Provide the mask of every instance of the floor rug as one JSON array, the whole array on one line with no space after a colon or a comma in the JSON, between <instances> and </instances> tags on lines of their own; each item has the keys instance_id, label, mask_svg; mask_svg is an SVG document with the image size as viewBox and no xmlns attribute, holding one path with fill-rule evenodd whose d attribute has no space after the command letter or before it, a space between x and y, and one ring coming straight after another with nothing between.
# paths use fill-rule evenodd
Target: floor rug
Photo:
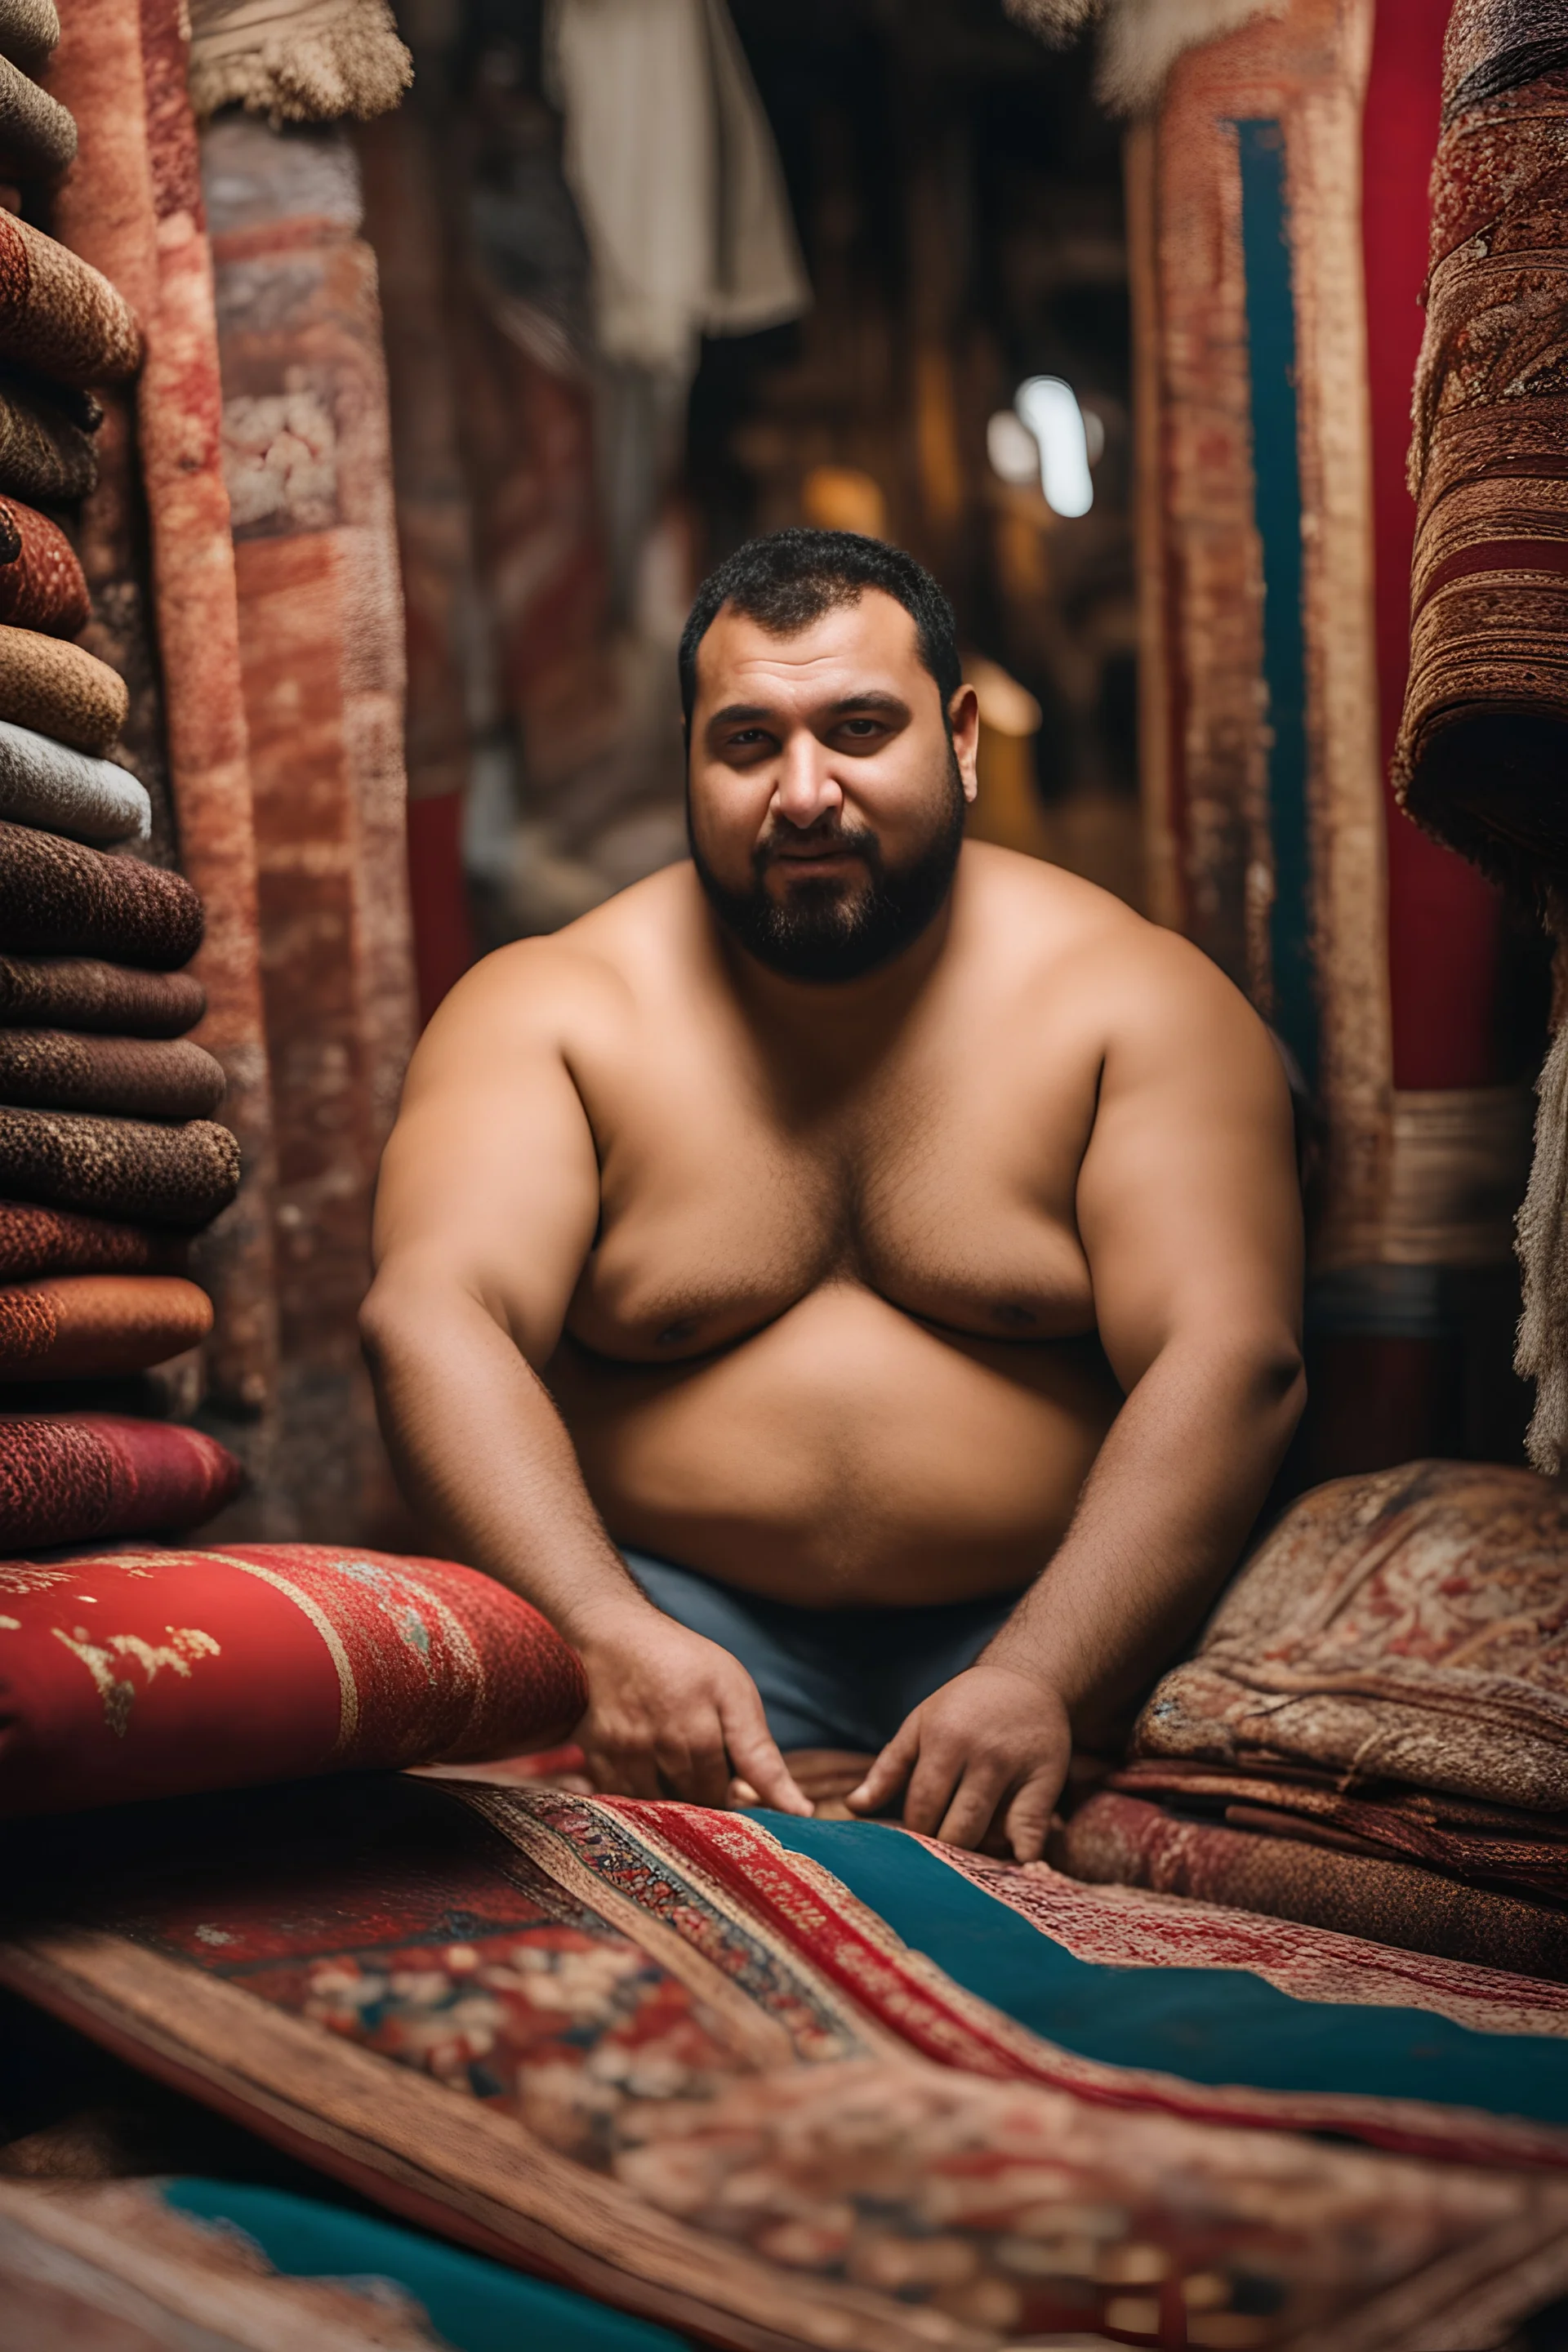
<instances>
[{"instance_id":1,"label":"floor rug","mask_svg":"<svg viewBox=\"0 0 1568 2352\"><path fill-rule=\"evenodd\" d=\"M123 1810L7 1834L0 1979L156 2076L215 2105L419 2226L722 2347L994 2352L1021 2336L1239 2348L1331 2344L1337 2352L1499 2342L1510 2325L1568 2287L1568 2138L1544 2084L1568 2054L1559 2034L1479 2031L1420 2005L1419 2032L1450 2063L1409 2046L1409 2021L1331 2000L1315 2011L1243 1970L1220 1971L1207 2052L1172 2073L1152 2061L1180 2056L1180 2018L1152 2021L1129 1992L1157 1987L1162 1972L1051 1958L1055 1938L931 1850L868 1824L792 1826L789 1847L763 1821L468 1781L366 1780ZM1318 2081L1254 2085L1258 2052L1224 2059L1220 2007L1268 2000L1275 2036L1293 2011L1321 2036L1371 2017L1394 2053L1379 2074L1379 2032L1356 2049L1328 2045ZM1117 1995L1146 2043L1117 2061L1072 2049L1089 2038L1058 1999L1054 2039L1007 2014L974 1985L1040 2013L1040 1981ZM1084 2012L1103 2039L1115 2026L1117 1999Z\"/></svg>"}]
</instances>

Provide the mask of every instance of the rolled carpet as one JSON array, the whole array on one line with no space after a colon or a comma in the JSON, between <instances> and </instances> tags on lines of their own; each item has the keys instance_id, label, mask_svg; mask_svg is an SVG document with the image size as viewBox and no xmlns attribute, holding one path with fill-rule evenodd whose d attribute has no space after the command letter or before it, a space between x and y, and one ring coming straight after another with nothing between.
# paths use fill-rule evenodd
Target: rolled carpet
<instances>
[{"instance_id":1,"label":"rolled carpet","mask_svg":"<svg viewBox=\"0 0 1568 2352\"><path fill-rule=\"evenodd\" d=\"M225 1088L224 1071L214 1056L186 1040L153 1041L122 1037L91 1037L47 1029L0 1029L0 1104L110 1113L142 1118L180 1121L209 1118L220 1105Z\"/></svg>"},{"instance_id":2,"label":"rolled carpet","mask_svg":"<svg viewBox=\"0 0 1568 2352\"><path fill-rule=\"evenodd\" d=\"M60 39L60 25L54 0L0 0L0 53L29 72L38 70Z\"/></svg>"},{"instance_id":3,"label":"rolled carpet","mask_svg":"<svg viewBox=\"0 0 1568 2352\"><path fill-rule=\"evenodd\" d=\"M0 1108L0 1193L160 1226L193 1228L208 1223L237 1194L240 1179L239 1146L228 1129L202 1119L174 1128L125 1119L26 1109Z\"/></svg>"},{"instance_id":4,"label":"rolled carpet","mask_svg":"<svg viewBox=\"0 0 1568 2352\"><path fill-rule=\"evenodd\" d=\"M119 1536L180 1531L195 1528L215 1515L239 1491L241 1465L218 1443L192 1428L110 1414L0 1416L0 1549L8 1553Z\"/></svg>"},{"instance_id":5,"label":"rolled carpet","mask_svg":"<svg viewBox=\"0 0 1568 2352\"><path fill-rule=\"evenodd\" d=\"M44 833L0 822L0 951L104 958L155 971L171 971L187 962L202 941L202 900L185 879L128 856L116 856Z\"/></svg>"},{"instance_id":6,"label":"rolled carpet","mask_svg":"<svg viewBox=\"0 0 1568 2352\"><path fill-rule=\"evenodd\" d=\"M17 1380L100 1378L142 1370L199 1344L212 1328L213 1312L207 1295L193 1283L176 1276L107 1274L54 1276L25 1286L0 1287L0 1381Z\"/></svg>"},{"instance_id":7,"label":"rolled carpet","mask_svg":"<svg viewBox=\"0 0 1568 2352\"><path fill-rule=\"evenodd\" d=\"M141 355L141 334L132 310L108 279L59 243L12 215L0 212L0 349L14 365L26 366L68 386L85 387L123 380L134 373Z\"/></svg>"},{"instance_id":8,"label":"rolled carpet","mask_svg":"<svg viewBox=\"0 0 1568 2352\"><path fill-rule=\"evenodd\" d=\"M7 1283L50 1273L130 1273L178 1271L184 1260L184 1243L179 1236L37 1204L0 1201L0 1280Z\"/></svg>"},{"instance_id":9,"label":"rolled carpet","mask_svg":"<svg viewBox=\"0 0 1568 2352\"><path fill-rule=\"evenodd\" d=\"M58 525L17 499L0 499L0 623L38 630L47 635L71 638L79 633L90 618L90 602L80 562Z\"/></svg>"},{"instance_id":10,"label":"rolled carpet","mask_svg":"<svg viewBox=\"0 0 1568 2352\"><path fill-rule=\"evenodd\" d=\"M0 52L0 173L16 184L52 176L68 167L77 153L77 127L69 112Z\"/></svg>"},{"instance_id":11,"label":"rolled carpet","mask_svg":"<svg viewBox=\"0 0 1568 2352\"><path fill-rule=\"evenodd\" d=\"M72 503L90 494L97 483L97 457L90 432L42 387L0 373L0 491L40 505Z\"/></svg>"},{"instance_id":12,"label":"rolled carpet","mask_svg":"<svg viewBox=\"0 0 1568 2352\"><path fill-rule=\"evenodd\" d=\"M1568 853L1561 781L1568 745L1568 392L1562 360L1562 322L1568 298L1568 214L1563 160L1568 136L1568 15L1552 0L1457 0L1446 41L1443 123L1434 167L1426 320L1415 391L1410 484L1419 505L1412 577L1411 663L1394 775L1404 805L1421 824L1500 877L1532 892L1543 866L1562 873Z\"/></svg>"},{"instance_id":13,"label":"rolled carpet","mask_svg":"<svg viewBox=\"0 0 1568 2352\"><path fill-rule=\"evenodd\" d=\"M1160 1807L1113 1790L1091 1796L1052 1837L1048 1859L1065 1874L1089 1883L1132 1885L1324 1927L1393 1946L1556 1980L1568 1979L1568 1909L1479 1886L1418 1865L1178 1817Z\"/></svg>"},{"instance_id":14,"label":"rolled carpet","mask_svg":"<svg viewBox=\"0 0 1568 2352\"><path fill-rule=\"evenodd\" d=\"M28 728L0 719L0 818L101 845L150 837L152 803L145 788L126 768L78 751Z\"/></svg>"},{"instance_id":15,"label":"rolled carpet","mask_svg":"<svg viewBox=\"0 0 1568 2352\"><path fill-rule=\"evenodd\" d=\"M205 992L195 977L186 972L152 972L85 958L0 956L0 1023L153 1038L176 1038L196 1025L205 1012Z\"/></svg>"},{"instance_id":16,"label":"rolled carpet","mask_svg":"<svg viewBox=\"0 0 1568 2352\"><path fill-rule=\"evenodd\" d=\"M117 672L80 646L33 630L0 625L0 719L37 731L88 754L101 754L117 740L128 717L129 698L125 683Z\"/></svg>"}]
</instances>

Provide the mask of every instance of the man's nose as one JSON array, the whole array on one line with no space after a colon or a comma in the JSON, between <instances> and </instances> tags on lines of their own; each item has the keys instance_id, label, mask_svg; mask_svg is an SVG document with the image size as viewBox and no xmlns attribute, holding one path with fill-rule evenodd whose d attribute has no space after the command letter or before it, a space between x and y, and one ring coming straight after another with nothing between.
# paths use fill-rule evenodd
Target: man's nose
<instances>
[{"instance_id":1,"label":"man's nose","mask_svg":"<svg viewBox=\"0 0 1568 2352\"><path fill-rule=\"evenodd\" d=\"M806 729L786 738L773 800L773 814L802 831L837 813L843 805L843 791L832 774L827 749Z\"/></svg>"}]
</instances>

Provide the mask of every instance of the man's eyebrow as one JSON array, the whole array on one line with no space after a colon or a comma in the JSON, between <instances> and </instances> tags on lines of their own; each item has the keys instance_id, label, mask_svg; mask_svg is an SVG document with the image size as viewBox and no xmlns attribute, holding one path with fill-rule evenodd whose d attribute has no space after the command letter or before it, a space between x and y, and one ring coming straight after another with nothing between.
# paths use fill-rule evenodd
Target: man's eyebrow
<instances>
[{"instance_id":1,"label":"man's eyebrow","mask_svg":"<svg viewBox=\"0 0 1568 2352\"><path fill-rule=\"evenodd\" d=\"M837 716L862 711L879 711L890 716L909 716L909 706L900 697L884 690L868 689L841 698L829 707L829 716Z\"/></svg>"},{"instance_id":2,"label":"man's eyebrow","mask_svg":"<svg viewBox=\"0 0 1568 2352\"><path fill-rule=\"evenodd\" d=\"M768 706L731 704L713 713L708 723L711 727L744 722L752 722L773 716Z\"/></svg>"}]
</instances>

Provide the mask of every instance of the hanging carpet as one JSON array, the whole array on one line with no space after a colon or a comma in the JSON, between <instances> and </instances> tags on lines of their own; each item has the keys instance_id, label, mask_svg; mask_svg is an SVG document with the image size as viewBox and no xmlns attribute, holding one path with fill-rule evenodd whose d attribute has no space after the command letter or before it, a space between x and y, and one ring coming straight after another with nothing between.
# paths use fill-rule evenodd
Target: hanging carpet
<instances>
[{"instance_id":1,"label":"hanging carpet","mask_svg":"<svg viewBox=\"0 0 1568 2352\"><path fill-rule=\"evenodd\" d=\"M426 2228L723 2347L992 2352L1024 2335L1100 2332L1159 2346L1414 2347L1437 2317L1479 2344L1568 2285L1568 2003L1561 1990L1283 1929L1272 1940L1293 1992L1268 1982L1221 1914L1218 1965L1205 1958L1205 1920L1026 1872L951 1861L902 1832L865 1824L766 1823L741 1816L433 1778L342 1780L10 1829L0 1979L101 2042Z\"/></svg>"}]
</instances>

